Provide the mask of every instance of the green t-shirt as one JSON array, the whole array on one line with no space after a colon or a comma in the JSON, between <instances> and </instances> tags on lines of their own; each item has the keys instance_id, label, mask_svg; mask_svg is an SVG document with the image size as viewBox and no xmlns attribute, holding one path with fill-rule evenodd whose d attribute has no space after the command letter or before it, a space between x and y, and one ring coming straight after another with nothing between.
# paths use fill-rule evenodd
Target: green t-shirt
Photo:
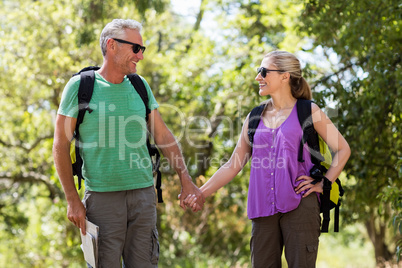
<instances>
[{"instance_id":1,"label":"green t-shirt","mask_svg":"<svg viewBox=\"0 0 402 268\"><path fill-rule=\"evenodd\" d=\"M89 106L94 111L90 113L86 112L80 128L80 141L83 145L80 149L80 154L83 159L83 175L86 189L91 191L104 192L128 190L148 187L153 185L152 164L146 144L146 135L147 131L145 117L146 110L143 101L126 76L121 84L112 84L105 80L102 76L95 72L95 81L93 94ZM77 118L78 114L78 99L77 94L80 82L80 76L78 75L70 79L63 92L58 113L65 116ZM148 93L150 111L159 107L147 82L141 77Z\"/></svg>"}]
</instances>

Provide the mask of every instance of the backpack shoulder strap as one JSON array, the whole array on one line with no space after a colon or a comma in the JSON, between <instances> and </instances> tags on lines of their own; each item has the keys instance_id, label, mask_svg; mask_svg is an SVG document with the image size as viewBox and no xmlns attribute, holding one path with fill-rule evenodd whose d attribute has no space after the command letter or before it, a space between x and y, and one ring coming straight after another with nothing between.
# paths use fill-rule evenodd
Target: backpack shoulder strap
<instances>
[{"instance_id":1,"label":"backpack shoulder strap","mask_svg":"<svg viewBox=\"0 0 402 268\"><path fill-rule=\"evenodd\" d=\"M296 104L297 106L297 112L298 118L303 130L307 127L309 127L313 124L311 116L311 106L312 100L298 99Z\"/></svg>"},{"instance_id":2,"label":"backpack shoulder strap","mask_svg":"<svg viewBox=\"0 0 402 268\"><path fill-rule=\"evenodd\" d=\"M151 111L148 105L149 101L148 94L145 86L144 83L139 75L135 74L129 74L128 77L133 86L136 90L137 92L140 96L146 108L146 121L148 121L148 116Z\"/></svg>"},{"instance_id":3,"label":"backpack shoulder strap","mask_svg":"<svg viewBox=\"0 0 402 268\"><path fill-rule=\"evenodd\" d=\"M255 133L261 118L261 116L265 108L266 104L263 104L256 107L254 107L250 113L249 117L248 126L248 136L251 148L251 151L253 147L254 137Z\"/></svg>"},{"instance_id":4,"label":"backpack shoulder strap","mask_svg":"<svg viewBox=\"0 0 402 268\"><path fill-rule=\"evenodd\" d=\"M100 68L96 67L90 66L92 67L87 67L72 76L80 75L80 83L77 96L78 96L79 111L78 113L74 136L75 140L75 149L76 161L73 165L73 174L77 175L78 179L78 189L81 189L81 181L83 178L82 171L82 167L83 161L79 153L80 141L79 127L83 120L86 110L91 114L92 110L89 106L89 103L92 97L94 86L95 79L95 75L94 71Z\"/></svg>"},{"instance_id":5,"label":"backpack shoulder strap","mask_svg":"<svg viewBox=\"0 0 402 268\"><path fill-rule=\"evenodd\" d=\"M149 136L147 135L146 145L150 156L152 161L152 157L155 157L155 160L151 162L153 162L153 172L156 172L157 175L155 188L157 189L158 203L163 203L161 184L160 160L160 154L158 150L155 145L150 143ZM148 118L151 111L148 104L149 102L148 92L147 91L144 83L139 75L135 74L131 74L127 76L137 92L140 96L145 106L146 110L146 122L148 122Z\"/></svg>"},{"instance_id":6,"label":"backpack shoulder strap","mask_svg":"<svg viewBox=\"0 0 402 268\"><path fill-rule=\"evenodd\" d=\"M324 179L323 192L321 196L321 205L320 209L323 214L323 219L321 227L321 232L328 232L329 223L330 219L330 199L331 183L323 174L327 169L320 164L325 160L320 151L319 140L318 135L314 128L314 124L313 124L311 107L312 101L308 100L298 99L297 104L298 119L303 131L302 138L300 143L298 159L299 162L304 162L303 157L303 145L307 142L311 156L311 159L314 166L310 172L310 176L316 179L315 175L318 175L319 179ZM335 213L335 231L339 231L339 209ZM317 174L313 173L317 170Z\"/></svg>"},{"instance_id":7,"label":"backpack shoulder strap","mask_svg":"<svg viewBox=\"0 0 402 268\"><path fill-rule=\"evenodd\" d=\"M89 103L92 97L94 86L95 79L95 75L94 70L87 70L89 71L80 72L80 85L78 91L78 95L79 113L77 119L77 123L76 128L77 130L79 126L82 122L86 111L90 113L93 111L89 107Z\"/></svg>"},{"instance_id":8,"label":"backpack shoulder strap","mask_svg":"<svg viewBox=\"0 0 402 268\"><path fill-rule=\"evenodd\" d=\"M306 142L308 144L311 156L311 159L314 164L319 165L324 160L320 152L319 141L318 135L314 128L314 124L313 124L311 107L312 101L303 99L298 99L296 104L297 108L298 119L300 124L302 128L303 133L299 148L298 159L299 162L304 162L303 155L303 147Z\"/></svg>"}]
</instances>

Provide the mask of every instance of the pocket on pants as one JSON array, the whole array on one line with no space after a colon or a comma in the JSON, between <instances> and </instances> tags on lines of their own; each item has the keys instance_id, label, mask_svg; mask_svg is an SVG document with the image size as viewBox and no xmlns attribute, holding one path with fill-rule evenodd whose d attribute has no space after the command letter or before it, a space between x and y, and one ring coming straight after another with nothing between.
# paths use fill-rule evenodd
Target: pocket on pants
<instances>
[{"instance_id":1,"label":"pocket on pants","mask_svg":"<svg viewBox=\"0 0 402 268\"><path fill-rule=\"evenodd\" d=\"M316 259L317 261L318 247L318 243L313 243L311 244L307 244L306 247L306 252L307 250L306 257L306 262L307 264L311 264L311 267L315 267Z\"/></svg>"},{"instance_id":2,"label":"pocket on pants","mask_svg":"<svg viewBox=\"0 0 402 268\"><path fill-rule=\"evenodd\" d=\"M308 252L310 253L314 253L318 250L318 246L316 245L307 245L306 247Z\"/></svg>"},{"instance_id":3,"label":"pocket on pants","mask_svg":"<svg viewBox=\"0 0 402 268\"><path fill-rule=\"evenodd\" d=\"M88 190L87 189L84 193L84 198L83 196L82 202L85 208L87 209L88 197L89 199L90 194Z\"/></svg>"},{"instance_id":4,"label":"pocket on pants","mask_svg":"<svg viewBox=\"0 0 402 268\"><path fill-rule=\"evenodd\" d=\"M151 263L156 265L157 263L158 265L159 255L159 247L158 236L158 232L156 228L154 228L152 232L152 237L151 254Z\"/></svg>"}]
</instances>

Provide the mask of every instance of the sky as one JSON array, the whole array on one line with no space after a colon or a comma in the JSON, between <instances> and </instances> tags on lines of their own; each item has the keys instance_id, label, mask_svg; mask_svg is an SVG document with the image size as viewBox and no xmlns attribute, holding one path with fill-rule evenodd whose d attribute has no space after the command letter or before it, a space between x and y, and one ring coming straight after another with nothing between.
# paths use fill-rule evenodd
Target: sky
<instances>
[{"instance_id":1,"label":"sky","mask_svg":"<svg viewBox=\"0 0 402 268\"><path fill-rule=\"evenodd\" d=\"M173 7L173 10L179 14L189 19L189 21L194 23L196 19L196 15L199 10L201 0L171 0L171 3Z\"/></svg>"}]
</instances>

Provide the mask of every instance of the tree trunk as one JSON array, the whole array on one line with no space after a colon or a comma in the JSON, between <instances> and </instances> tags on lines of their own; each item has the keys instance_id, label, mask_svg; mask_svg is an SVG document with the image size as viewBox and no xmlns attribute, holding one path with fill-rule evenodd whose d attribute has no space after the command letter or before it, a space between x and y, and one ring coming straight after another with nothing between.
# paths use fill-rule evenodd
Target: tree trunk
<instances>
[{"instance_id":1,"label":"tree trunk","mask_svg":"<svg viewBox=\"0 0 402 268\"><path fill-rule=\"evenodd\" d=\"M393 257L393 255L389 250L385 242L385 232L386 228L385 224L378 219L376 220L374 216L367 220L365 224L368 234L371 241L374 247L375 257L377 265L380 267L384 262L391 261Z\"/></svg>"}]
</instances>

